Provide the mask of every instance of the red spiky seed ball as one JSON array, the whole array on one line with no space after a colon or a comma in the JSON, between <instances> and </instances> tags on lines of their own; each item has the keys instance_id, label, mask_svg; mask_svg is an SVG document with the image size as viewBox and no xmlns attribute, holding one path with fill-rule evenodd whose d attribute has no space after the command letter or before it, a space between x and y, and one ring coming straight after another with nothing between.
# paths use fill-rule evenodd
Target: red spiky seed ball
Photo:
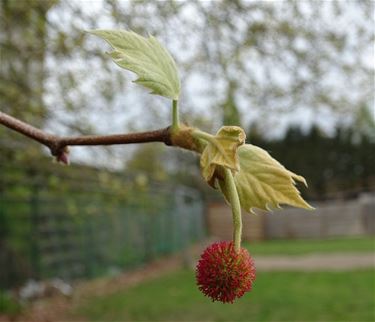
<instances>
[{"instance_id":1,"label":"red spiky seed ball","mask_svg":"<svg viewBox=\"0 0 375 322\"><path fill-rule=\"evenodd\" d=\"M214 301L220 301L224 303L233 303L234 300L243 296L246 292L251 290L255 277L255 269L254 262L249 253L245 248L241 248L239 252L236 252L233 242L223 241L211 245L205 249L201 256L196 268L196 280L199 290L205 295L209 297Z\"/></svg>"}]
</instances>

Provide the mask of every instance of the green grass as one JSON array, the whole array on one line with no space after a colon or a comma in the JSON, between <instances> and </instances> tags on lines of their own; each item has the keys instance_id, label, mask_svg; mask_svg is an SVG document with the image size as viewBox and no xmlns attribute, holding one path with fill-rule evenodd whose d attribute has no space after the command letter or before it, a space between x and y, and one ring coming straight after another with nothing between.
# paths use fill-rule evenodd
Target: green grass
<instances>
[{"instance_id":1,"label":"green grass","mask_svg":"<svg viewBox=\"0 0 375 322\"><path fill-rule=\"evenodd\" d=\"M9 296L5 294L1 289L0 291L0 315L5 314L9 316L15 316L21 312L21 305Z\"/></svg>"},{"instance_id":2,"label":"green grass","mask_svg":"<svg viewBox=\"0 0 375 322\"><path fill-rule=\"evenodd\" d=\"M369 270L345 272L316 272L312 273L294 272L279 272L259 273L253 291L249 293L233 304L214 303L200 293L195 286L194 275L193 271L180 271L175 273L108 296L93 298L86 301L75 313L79 317L92 321L371 321L375 321L374 284L374 272Z\"/></svg>"},{"instance_id":3,"label":"green grass","mask_svg":"<svg viewBox=\"0 0 375 322\"><path fill-rule=\"evenodd\" d=\"M273 240L260 242L246 243L243 245L248 248L249 252L253 255L299 255L315 253L350 252L371 252L375 251L375 239L368 237L361 237L359 238L331 239L323 240Z\"/></svg>"}]
</instances>

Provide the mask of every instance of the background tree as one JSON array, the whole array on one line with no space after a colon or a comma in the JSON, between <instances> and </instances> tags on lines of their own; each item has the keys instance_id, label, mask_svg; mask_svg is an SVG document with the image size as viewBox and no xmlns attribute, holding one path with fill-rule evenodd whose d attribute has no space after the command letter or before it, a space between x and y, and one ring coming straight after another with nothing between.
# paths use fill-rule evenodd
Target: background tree
<instances>
[{"instance_id":1,"label":"background tree","mask_svg":"<svg viewBox=\"0 0 375 322\"><path fill-rule=\"evenodd\" d=\"M276 158L287 167L292 167L301 173L304 173L309 184L309 189L302 189L305 196L309 199L352 198L356 197L363 192L375 190L375 171L373 165L375 158L373 151L375 151L375 141L370 136L361 134L349 127L340 126L336 128L334 136L327 136L317 126L312 126L307 132L299 127L290 127L282 138L268 139L256 134L256 128L251 128L248 133L254 138L254 144L260 145L270 152L272 156Z\"/></svg>"},{"instance_id":2,"label":"background tree","mask_svg":"<svg viewBox=\"0 0 375 322\"><path fill-rule=\"evenodd\" d=\"M23 1L6 0L0 2L0 52L1 56L0 73L0 102L1 110L32 123L38 126L42 126L48 118L49 114L48 110L43 101L44 85L47 24L46 16L48 11L53 6L54 1L31 2L27 5ZM0 144L10 147L20 145L22 141L18 140L19 136L0 128Z\"/></svg>"}]
</instances>

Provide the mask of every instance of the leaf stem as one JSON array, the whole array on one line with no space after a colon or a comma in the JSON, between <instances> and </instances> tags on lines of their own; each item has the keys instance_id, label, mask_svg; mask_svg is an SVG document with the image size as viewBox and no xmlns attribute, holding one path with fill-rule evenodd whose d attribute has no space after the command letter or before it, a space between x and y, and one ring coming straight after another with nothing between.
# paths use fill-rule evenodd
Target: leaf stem
<instances>
[{"instance_id":1,"label":"leaf stem","mask_svg":"<svg viewBox=\"0 0 375 322\"><path fill-rule=\"evenodd\" d=\"M242 228L241 208L238 194L232 173L228 168L224 168L225 178L225 182L229 193L228 198L231 205L232 210L233 226L233 240L236 252L239 252L241 248Z\"/></svg>"},{"instance_id":2,"label":"leaf stem","mask_svg":"<svg viewBox=\"0 0 375 322\"><path fill-rule=\"evenodd\" d=\"M179 129L180 128L179 113L178 106L178 102L177 100L173 100L172 105L172 131L175 131Z\"/></svg>"},{"instance_id":3,"label":"leaf stem","mask_svg":"<svg viewBox=\"0 0 375 322\"><path fill-rule=\"evenodd\" d=\"M202 139L206 141L211 143L216 144L216 142L214 140L214 136L206 132L202 131L198 129L194 129L193 133L192 131L192 136L198 139Z\"/></svg>"}]
</instances>

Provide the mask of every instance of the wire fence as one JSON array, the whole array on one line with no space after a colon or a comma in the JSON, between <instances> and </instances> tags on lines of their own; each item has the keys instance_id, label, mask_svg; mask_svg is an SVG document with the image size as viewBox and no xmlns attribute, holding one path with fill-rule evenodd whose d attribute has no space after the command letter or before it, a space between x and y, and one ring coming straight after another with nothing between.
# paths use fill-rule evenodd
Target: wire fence
<instances>
[{"instance_id":1,"label":"wire fence","mask_svg":"<svg viewBox=\"0 0 375 322\"><path fill-rule=\"evenodd\" d=\"M57 277L69 280L80 278L89 278L137 267L159 256L181 250L193 242L203 238L205 233L203 214L203 205L200 195L194 190L178 185L145 182L145 178L128 178L82 167L78 168L70 167L69 174L63 169L60 174L54 169L21 168L13 167L1 167L0 186L0 288L9 288L22 284L28 279L45 279Z\"/></svg>"}]
</instances>

